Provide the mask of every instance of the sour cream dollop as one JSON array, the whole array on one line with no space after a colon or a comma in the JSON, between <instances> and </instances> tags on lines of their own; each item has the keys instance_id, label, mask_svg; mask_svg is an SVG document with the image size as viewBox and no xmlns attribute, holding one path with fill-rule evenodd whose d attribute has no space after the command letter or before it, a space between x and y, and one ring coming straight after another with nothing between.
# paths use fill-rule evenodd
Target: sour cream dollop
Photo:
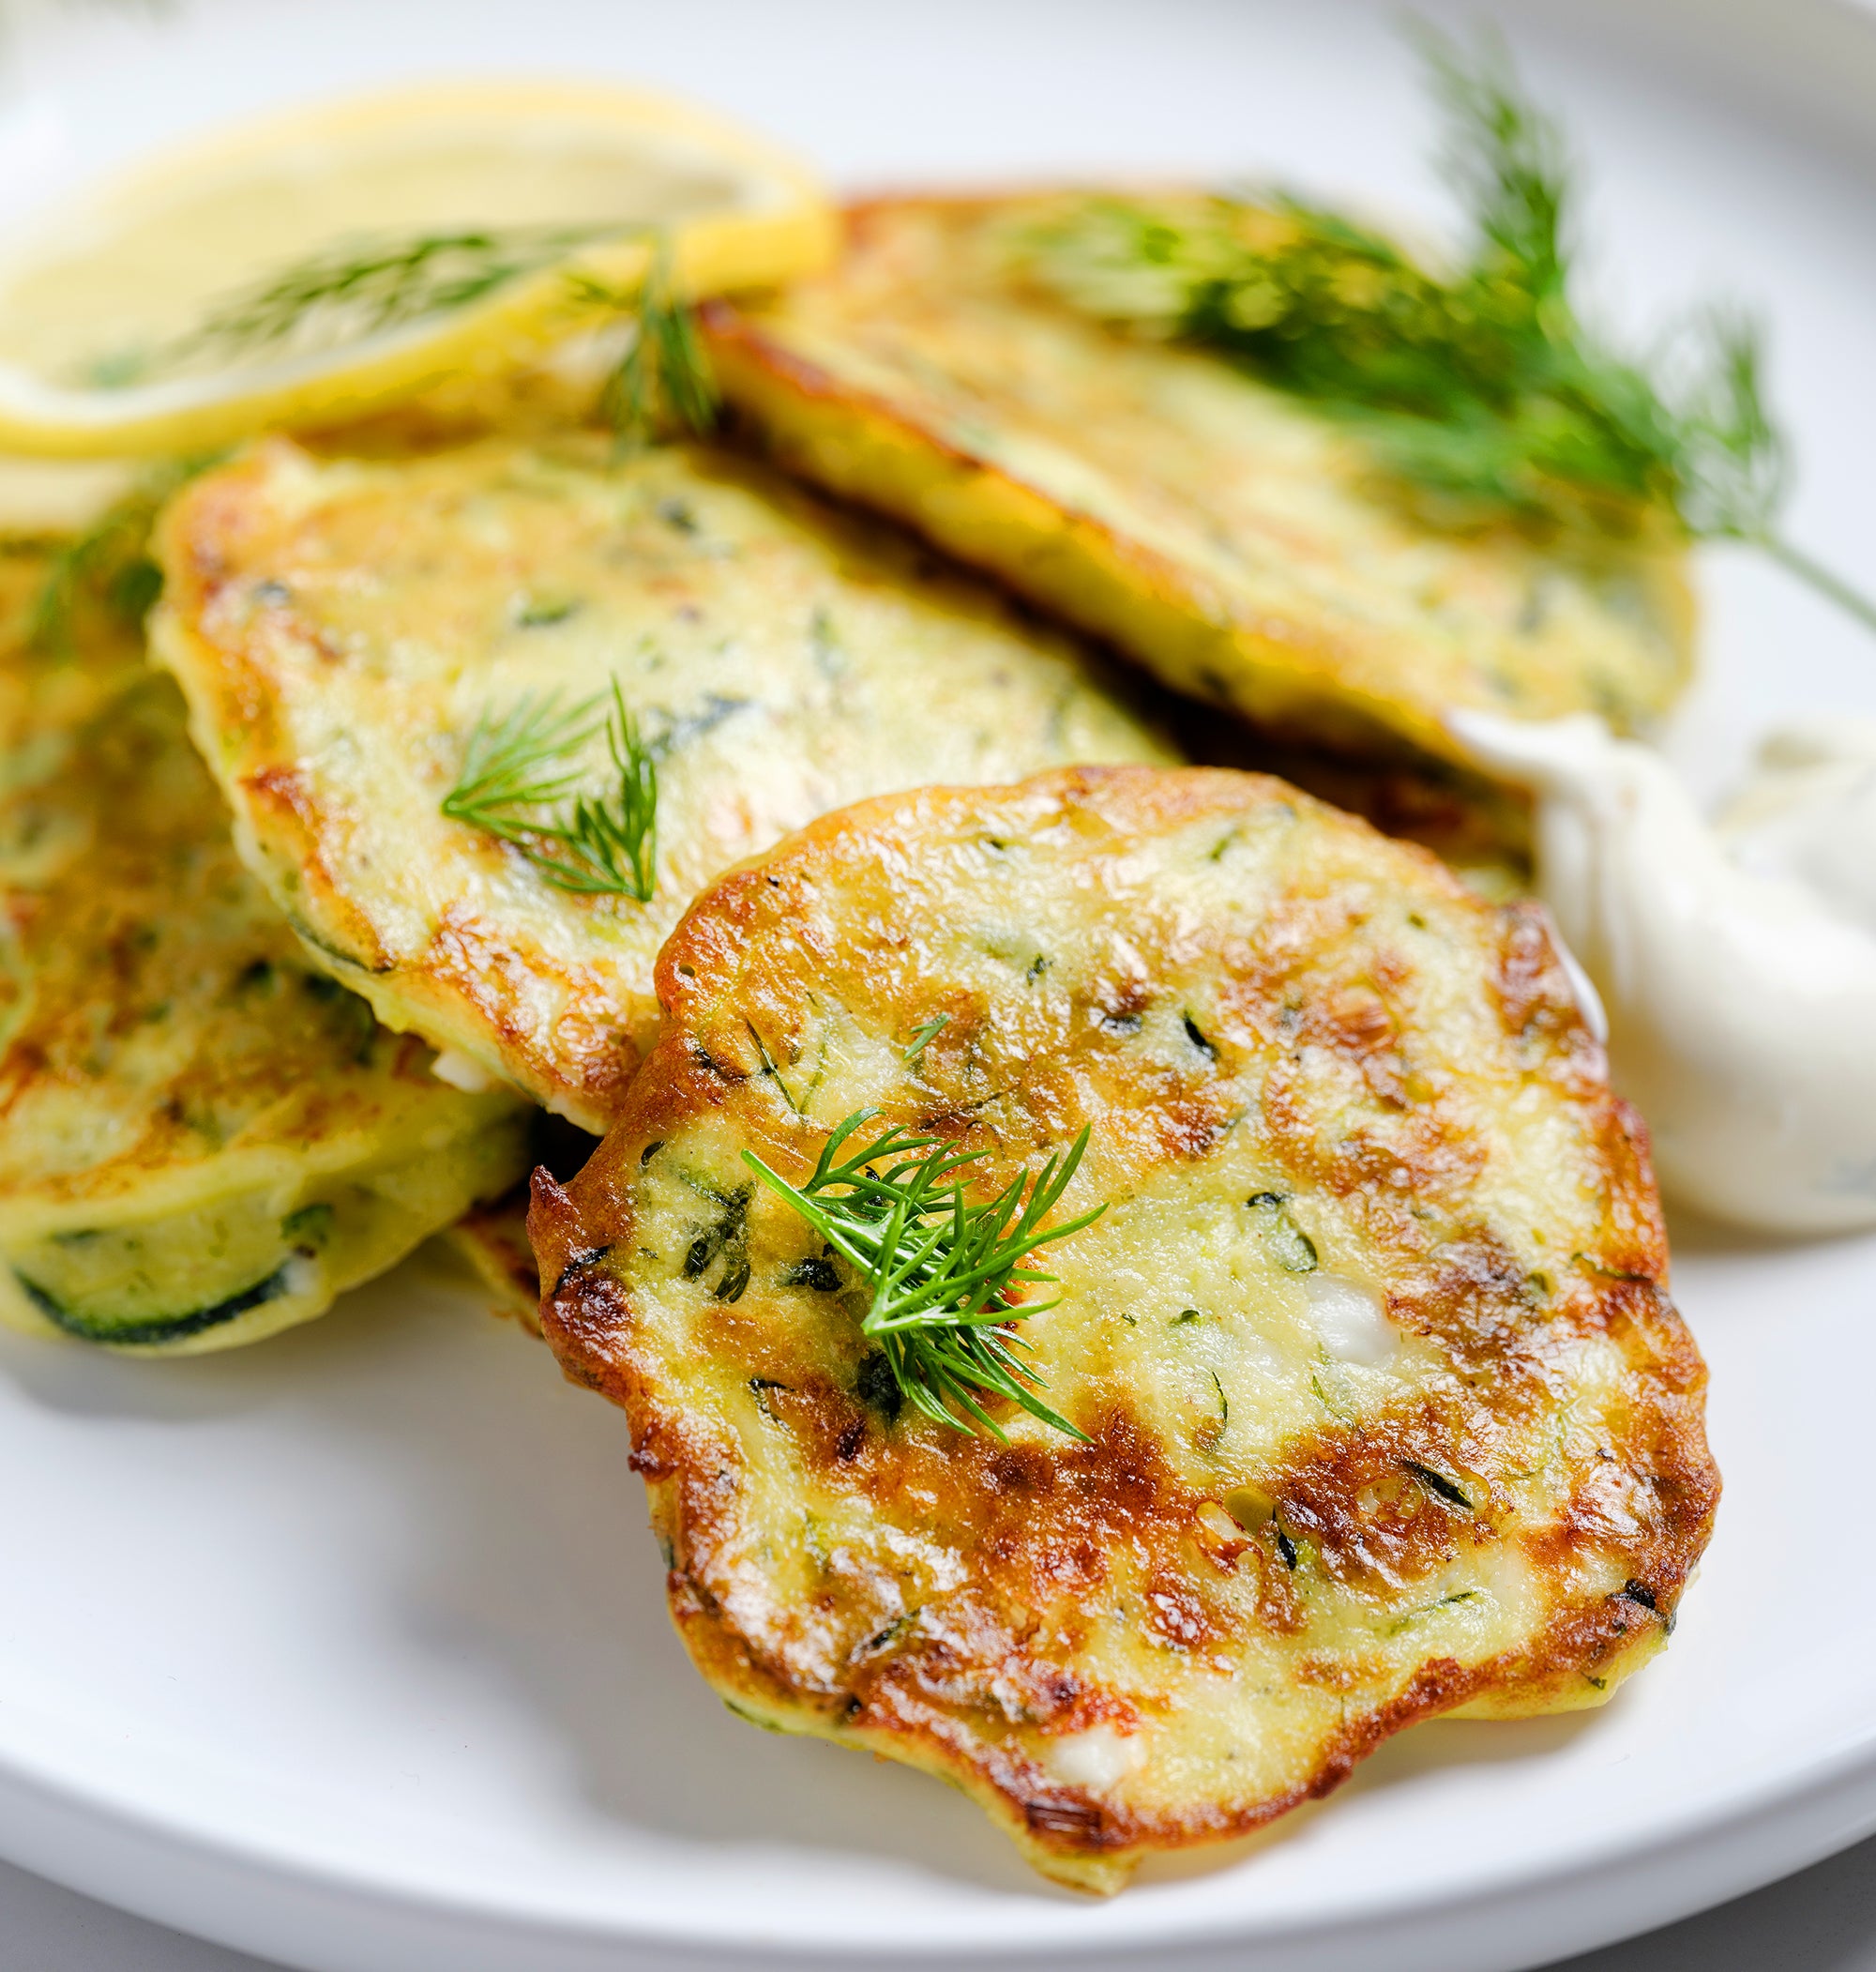
<instances>
[{"instance_id":1,"label":"sour cream dollop","mask_svg":"<svg viewBox=\"0 0 1876 1972\"><path fill-rule=\"evenodd\" d=\"M1718 827L1734 862L1754 874L1800 883L1836 912L1876 936L1876 720L1846 719L1793 724L1771 733L1761 746L1754 775L1718 815Z\"/></svg>"},{"instance_id":2,"label":"sour cream dollop","mask_svg":"<svg viewBox=\"0 0 1876 1972\"><path fill-rule=\"evenodd\" d=\"M1648 1119L1659 1178L1671 1196L1716 1217L1764 1230L1818 1234L1876 1225L1876 724L1794 728L1767 740L1757 778L1714 830L1658 753L1613 736L1590 715L1535 725L1470 711L1451 715L1451 726L1483 766L1530 786L1536 795L1540 894L1605 999L1613 1078Z\"/></svg>"}]
</instances>

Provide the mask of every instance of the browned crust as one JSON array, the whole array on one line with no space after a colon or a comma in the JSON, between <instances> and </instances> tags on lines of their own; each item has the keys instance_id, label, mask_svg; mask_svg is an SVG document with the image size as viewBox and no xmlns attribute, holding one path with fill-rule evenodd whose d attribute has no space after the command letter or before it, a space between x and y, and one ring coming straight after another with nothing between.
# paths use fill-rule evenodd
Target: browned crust
<instances>
[{"instance_id":1,"label":"browned crust","mask_svg":"<svg viewBox=\"0 0 1876 1972\"><path fill-rule=\"evenodd\" d=\"M325 858L317 806L309 796L302 775L293 767L275 766L262 768L243 779L257 838L274 867L298 869L305 893L317 903L317 929L301 922L296 928L314 938L325 955L360 973L377 974L392 968L371 922L349 902Z\"/></svg>"},{"instance_id":2,"label":"browned crust","mask_svg":"<svg viewBox=\"0 0 1876 1972\"><path fill-rule=\"evenodd\" d=\"M220 761L219 736L238 736L238 752L227 764L249 796L255 837L271 868L298 872L304 890L295 926L327 955L362 973L380 972L387 963L373 927L347 900L326 863L321 814L289 756L273 693L243 645L193 630L191 640L213 657L189 682L191 704L191 725L201 750L213 766ZM232 575L221 544L244 542L260 508L253 488L266 472L266 453L259 450L241 463L194 484L165 512L156 534L156 551L164 562L170 615L177 621L201 626Z\"/></svg>"},{"instance_id":3,"label":"browned crust","mask_svg":"<svg viewBox=\"0 0 1876 1972\"><path fill-rule=\"evenodd\" d=\"M1601 1335L1617 1341L1631 1373L1631 1417L1612 1451L1598 1450L1536 1562L1561 1561L1588 1534L1622 1547L1623 1531L1596 1487L1600 1459L1644 1479L1651 1494L1645 1534L1626 1543L1632 1574L1621 1593L1566 1593L1520 1646L1472 1666L1432 1656L1382 1703L1350 1703L1307 1774L1276 1794L1180 1812L1140 1812L1054 1779L1018 1749L987 1744L957 1693L1002 1678L1045 1734L1130 1722L1126 1699L1082 1679L1041 1676L1049 1651L1009 1624L1008 1606L1048 1609L1091 1592L1122 1549L1148 1556L1148 1617L1177 1648L1205 1648L1225 1620L1190 1557L1197 1494L1167 1467L1117 1391L1102 1417L1082 1419L1093 1442L1014 1447L884 1428L846 1387L811 1378L771 1399L810 1468L874 1500L939 1495L968 1522L960 1542L1008 1594L1002 1603L976 1585L954 1618L971 1632L850 1661L840 1676L815 1682L737 1619L730 1593L738 1508L734 1437L673 1395L629 1295L607 1264L636 1238L630 1190L643 1154L700 1116L733 1112L765 1158L788 1155L739 1100L759 1069L713 1013L771 925L789 925L794 963L816 963L799 886L973 796L933 789L827 816L701 895L660 955L658 990L671 1018L603 1147L570 1188L537 1173L529 1232L542 1266L542 1328L569 1376L623 1406L668 1555L672 1613L701 1671L755 1718L871 1749L945 1775L972 1794L1043 1869L1086 1888L1113 1888L1112 1870L1150 1848L1175 1848L1243 1833L1335 1788L1380 1741L1418 1719L1461 1709L1504 1716L1591 1701L1658 1648L1710 1531L1719 1487L1702 1425L1704 1365L1666 1294L1668 1256L1642 1127L1608 1087L1538 915L1526 907L1486 914L1425 851L1389 844L1400 879L1497 919L1499 1018L1539 1073L1581 1116L1608 1188L1603 1236L1558 1287L1541 1326L1521 1315L1524 1278L1484 1227L1429 1254L1421 1291L1389 1296L1394 1321L1441 1346L1467 1384L1493 1384L1492 1416L1514 1418L1551 1404L1557 1345ZM1294 1626L1277 1536L1311 1542L1327 1572L1356 1584L1378 1566L1415 1580L1452 1555L1458 1515L1431 1494L1355 1512L1352 1503L1406 1470L1464 1471L1489 1463L1465 1411L1425 1400L1353 1428L1324 1429L1293 1446L1278 1490L1279 1519L1213 1562L1261 1580L1260 1622L1278 1633ZM1111 768L1040 775L1021 790L1137 834L1275 800L1315 806L1280 783L1219 770ZM1317 1174L1328 1186L1374 1198L1370 1227L1378 1240L1414 1237L1352 1146ZM744 1364L764 1363L757 1320L723 1309L720 1347ZM1342 1046L1372 1057L1382 1044L1372 1017L1345 1010ZM1431 1143L1412 1187L1462 1186ZM1335 1689L1356 1673L1331 1660L1316 1673Z\"/></svg>"}]
</instances>

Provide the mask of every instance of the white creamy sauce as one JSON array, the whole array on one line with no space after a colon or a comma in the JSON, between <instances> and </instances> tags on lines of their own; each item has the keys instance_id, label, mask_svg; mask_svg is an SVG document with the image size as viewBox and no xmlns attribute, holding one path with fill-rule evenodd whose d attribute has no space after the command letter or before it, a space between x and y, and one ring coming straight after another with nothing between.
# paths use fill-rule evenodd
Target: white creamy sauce
<instances>
[{"instance_id":1,"label":"white creamy sauce","mask_svg":"<svg viewBox=\"0 0 1876 1972\"><path fill-rule=\"evenodd\" d=\"M1393 1355L1399 1337L1387 1318L1380 1297L1363 1284L1341 1276L1319 1271L1304 1276L1303 1284L1318 1333L1329 1354L1339 1361L1372 1366L1381 1364Z\"/></svg>"},{"instance_id":2,"label":"white creamy sauce","mask_svg":"<svg viewBox=\"0 0 1876 1972\"><path fill-rule=\"evenodd\" d=\"M1718 827L1734 862L1753 874L1803 884L1838 914L1876 935L1876 720L1840 719L1794 725L1774 731L1761 746L1754 775L1720 813Z\"/></svg>"},{"instance_id":3,"label":"white creamy sauce","mask_svg":"<svg viewBox=\"0 0 1876 1972\"><path fill-rule=\"evenodd\" d=\"M1648 1120L1658 1174L1669 1194L1713 1216L1770 1231L1819 1233L1876 1225L1876 728L1845 721L1778 735L1763 749L1758 781L1732 807L1719 831L1708 827L1665 761L1645 746L1615 739L1589 715L1536 725L1467 711L1449 723L1484 766L1527 783L1536 794L1540 891L1607 1003L1611 1071Z\"/></svg>"},{"instance_id":4,"label":"white creamy sauce","mask_svg":"<svg viewBox=\"0 0 1876 1972\"><path fill-rule=\"evenodd\" d=\"M1053 1777L1065 1784L1103 1792L1143 1766L1148 1753L1141 1736L1123 1736L1108 1726L1097 1726L1050 1740L1043 1758Z\"/></svg>"}]
</instances>

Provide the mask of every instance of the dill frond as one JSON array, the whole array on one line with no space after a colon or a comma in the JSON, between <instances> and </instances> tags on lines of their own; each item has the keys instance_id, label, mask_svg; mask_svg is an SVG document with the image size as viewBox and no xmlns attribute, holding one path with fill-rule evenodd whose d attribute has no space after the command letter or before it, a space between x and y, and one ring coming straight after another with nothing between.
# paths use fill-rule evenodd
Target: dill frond
<instances>
[{"instance_id":1,"label":"dill frond","mask_svg":"<svg viewBox=\"0 0 1876 1972\"><path fill-rule=\"evenodd\" d=\"M689 309L673 291L669 236L661 230L624 225L463 230L351 240L309 256L221 298L193 328L156 349L118 351L90 364L86 380L96 388L124 387L275 349L301 352L334 349L473 306L520 281L573 259L582 249L606 240L649 235L652 249L643 281L635 288L617 288L575 266L566 274L567 294L579 309L633 318L626 351L601 388L599 414L626 444L646 444L671 432L705 435L716 424L719 398Z\"/></svg>"},{"instance_id":2,"label":"dill frond","mask_svg":"<svg viewBox=\"0 0 1876 1972\"><path fill-rule=\"evenodd\" d=\"M556 694L525 694L500 718L485 713L471 733L458 779L440 805L444 815L487 832L515 848L555 887L583 895L624 895L644 903L655 892L658 781L654 753L643 740L613 680L611 705L602 717L598 697L563 707ZM612 793L600 797L574 792L582 777L576 763L603 728L614 781Z\"/></svg>"},{"instance_id":3,"label":"dill frond","mask_svg":"<svg viewBox=\"0 0 1876 1972\"><path fill-rule=\"evenodd\" d=\"M599 415L623 445L630 448L651 444L668 433L705 436L715 428L720 405L714 377L695 326L692 311L673 292L669 236L658 236L642 285L635 294L622 294L583 275L573 277L579 297L596 306L636 315L630 341L600 389Z\"/></svg>"},{"instance_id":4,"label":"dill frond","mask_svg":"<svg viewBox=\"0 0 1876 1972\"><path fill-rule=\"evenodd\" d=\"M1538 528L1625 537L1659 516L1690 540L1732 539L1758 547L1876 630L1876 604L1782 540L1776 521L1789 479L1789 452L1763 400L1761 332L1747 319L1712 311L1685 328L1666 356L1648 360L1624 354L1583 324L1574 303L1576 176L1560 127L1525 96L1502 42L1489 34L1464 45L1423 25L1414 32L1445 125L1440 162L1469 220L1458 266L1435 272L1348 217L1287 196L1091 200L1036 233L1026 249L1035 274L1070 304L1123 327L1213 348L1343 426L1437 523L1463 526L1505 520Z\"/></svg>"},{"instance_id":5,"label":"dill frond","mask_svg":"<svg viewBox=\"0 0 1876 1972\"><path fill-rule=\"evenodd\" d=\"M307 256L221 297L194 327L155 349L118 352L94 365L91 381L99 387L120 387L276 348L306 351L335 348L424 319L462 310L628 228L538 226L356 237Z\"/></svg>"},{"instance_id":6,"label":"dill frond","mask_svg":"<svg viewBox=\"0 0 1876 1972\"><path fill-rule=\"evenodd\" d=\"M847 1117L831 1134L805 1185L794 1187L749 1150L743 1159L870 1286L872 1297L860 1332L880 1346L900 1396L924 1417L953 1429L1006 1436L978 1400L984 1394L1007 1399L1039 1420L1075 1438L1086 1435L1039 1399L1042 1381L1017 1355L1026 1345L1011 1326L1056 1303L1023 1303L1013 1297L1020 1286L1056 1279L1022 1263L1040 1247L1082 1230L1102 1215L1105 1205L1047 1230L1041 1224L1062 1196L1084 1155L1089 1134L1085 1127L1067 1152L1052 1155L1033 1177L1025 1169L990 1201L968 1203L961 1175L986 1153L951 1151L938 1139L890 1128L856 1150L848 1145L876 1113L864 1109Z\"/></svg>"}]
</instances>

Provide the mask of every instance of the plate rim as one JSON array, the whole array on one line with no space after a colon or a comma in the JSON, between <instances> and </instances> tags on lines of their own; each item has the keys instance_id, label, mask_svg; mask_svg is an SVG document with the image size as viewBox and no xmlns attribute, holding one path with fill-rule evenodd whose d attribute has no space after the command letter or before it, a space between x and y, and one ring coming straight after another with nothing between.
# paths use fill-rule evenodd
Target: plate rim
<instances>
[{"instance_id":1,"label":"plate rim","mask_svg":"<svg viewBox=\"0 0 1876 1972\"><path fill-rule=\"evenodd\" d=\"M1327 1925L1309 1918L1260 1922L1256 1914L1204 1913L1117 1936L999 1938L991 1913L937 1942L886 1931L833 1937L737 1925L631 1924L593 1913L556 1916L550 1902L452 1890L310 1858L278 1843L123 1800L23 1758L0 1732L0 1854L62 1886L232 1947L323 1972L367 1972L434 1963L406 1955L414 1925L424 1927L424 1953L449 1948L457 1972L475 1972L492 1930L503 1938L490 1967L513 1963L502 1954L525 1945L543 1972L594 1972L675 1947L747 1964L751 1952L839 1964L866 1964L888 1947L900 1961L930 1968L955 1963L1037 1967L1072 1952L1082 1965L1156 1947L1170 1965L1204 1962L1217 1948L1256 1949L1266 1972L1346 1965L1337 1955L1363 1940L1386 1937L1397 1972L1498 1972L1615 1942L1744 1894L1849 1847L1876 1830L1876 1719L1841 1744L1720 1804L1696 1803L1632 1847L1611 1831L1561 1857L1530 1857L1470 1884L1461 1894L1391 1892L1337 1912ZM1505 1960L1502 1942L1478 1937L1479 1920L1537 1901L1554 1913L1536 1958ZM189 1892L189 1871L204 1877L233 1873L260 1891L257 1921L242 1922ZM91 1826L122 1854L119 1869L74 1867L75 1851L40 1832L58 1820ZM344 1956L308 1950L289 1904L342 1919ZM1585 1921L1571 1901L1594 1885L1597 1908ZM1064 1912L1122 1909L1076 1900Z\"/></svg>"}]
</instances>

